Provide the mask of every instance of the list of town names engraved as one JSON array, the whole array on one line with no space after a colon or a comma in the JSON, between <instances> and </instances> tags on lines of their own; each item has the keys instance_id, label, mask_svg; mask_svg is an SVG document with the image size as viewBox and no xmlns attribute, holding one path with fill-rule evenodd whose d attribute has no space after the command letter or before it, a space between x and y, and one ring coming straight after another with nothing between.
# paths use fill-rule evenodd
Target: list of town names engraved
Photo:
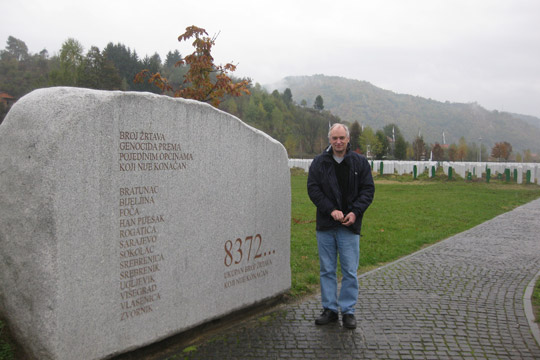
<instances>
[{"instance_id":1,"label":"list of town names engraved","mask_svg":"<svg viewBox=\"0 0 540 360\"><path fill-rule=\"evenodd\" d=\"M168 219L165 214L161 213L158 204L163 188L155 184L145 184L138 186L125 186L119 188L118 221L118 246L120 265L119 283L120 299L120 320L122 321L153 312L156 303L162 299L159 289L159 273L166 258L160 250L159 232L163 225ZM118 167L120 172L176 171L188 169L188 162L193 160L193 154L184 151L179 143L169 141L163 133L140 131L119 131Z\"/></svg>"},{"instance_id":2,"label":"list of town names engraved","mask_svg":"<svg viewBox=\"0 0 540 360\"><path fill-rule=\"evenodd\" d=\"M165 259L159 248L159 229L167 219L163 214L154 212L159 197L160 189L158 185L144 185L146 186L124 187L119 189L119 216L118 220L119 232L120 281L119 286L121 303L120 307L121 313L120 320L125 320L152 312L154 303L161 299L158 282L158 274L162 263Z\"/></svg>"}]
</instances>

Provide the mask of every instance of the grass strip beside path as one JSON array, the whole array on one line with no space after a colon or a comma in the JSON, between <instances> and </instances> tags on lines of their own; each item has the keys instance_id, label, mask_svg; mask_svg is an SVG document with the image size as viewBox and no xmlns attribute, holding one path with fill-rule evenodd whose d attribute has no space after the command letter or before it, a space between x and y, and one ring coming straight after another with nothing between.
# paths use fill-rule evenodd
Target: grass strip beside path
<instances>
[{"instance_id":1,"label":"grass strip beside path","mask_svg":"<svg viewBox=\"0 0 540 360\"><path fill-rule=\"evenodd\" d=\"M535 318L537 323L540 323L540 278L539 278L536 283L533 291L531 303L532 302L533 311L535 316Z\"/></svg>"}]
</instances>

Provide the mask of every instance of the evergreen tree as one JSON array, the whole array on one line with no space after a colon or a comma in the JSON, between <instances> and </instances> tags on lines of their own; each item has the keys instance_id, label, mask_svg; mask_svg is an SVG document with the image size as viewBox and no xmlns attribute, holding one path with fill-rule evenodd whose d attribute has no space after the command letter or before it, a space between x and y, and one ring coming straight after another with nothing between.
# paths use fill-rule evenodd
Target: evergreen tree
<instances>
[{"instance_id":1,"label":"evergreen tree","mask_svg":"<svg viewBox=\"0 0 540 360\"><path fill-rule=\"evenodd\" d=\"M375 158L380 160L386 157L387 153L388 155L389 143L388 138L382 130L378 130L375 135L376 139L376 143L375 141L373 148L373 151Z\"/></svg>"},{"instance_id":2,"label":"evergreen tree","mask_svg":"<svg viewBox=\"0 0 540 360\"><path fill-rule=\"evenodd\" d=\"M176 50L173 52L169 51L166 56L166 58L164 66L167 67L173 67L175 66L177 62L179 62L182 58L178 50Z\"/></svg>"},{"instance_id":3,"label":"evergreen tree","mask_svg":"<svg viewBox=\"0 0 540 360\"><path fill-rule=\"evenodd\" d=\"M140 90L144 88L141 84L134 84L133 80L136 74L143 69L143 67L138 57L137 53L124 45L119 43L115 45L113 43L109 43L104 50L103 53L106 58L111 61L118 70L118 73L123 82L123 86L124 90Z\"/></svg>"},{"instance_id":4,"label":"evergreen tree","mask_svg":"<svg viewBox=\"0 0 540 360\"><path fill-rule=\"evenodd\" d=\"M292 102L293 97L292 94L291 90L288 88L286 88L283 94L283 99L286 105L289 106Z\"/></svg>"},{"instance_id":5,"label":"evergreen tree","mask_svg":"<svg viewBox=\"0 0 540 360\"><path fill-rule=\"evenodd\" d=\"M83 60L79 78L77 82L77 86L96 89L111 90L121 90L122 82L117 70L114 66L111 61L107 60L100 52L99 48L92 46Z\"/></svg>"},{"instance_id":6,"label":"evergreen tree","mask_svg":"<svg viewBox=\"0 0 540 360\"><path fill-rule=\"evenodd\" d=\"M360 147L360 142L361 128L357 120L351 125L350 130L350 141L351 149L354 151L359 151L363 150Z\"/></svg>"},{"instance_id":7,"label":"evergreen tree","mask_svg":"<svg viewBox=\"0 0 540 360\"><path fill-rule=\"evenodd\" d=\"M401 134L396 137L394 152L394 157L398 160L405 160L407 157L407 143L402 135Z\"/></svg>"},{"instance_id":8,"label":"evergreen tree","mask_svg":"<svg viewBox=\"0 0 540 360\"><path fill-rule=\"evenodd\" d=\"M28 48L24 41L18 39L10 35L7 40L6 52L16 60L19 61L23 61L29 58Z\"/></svg>"},{"instance_id":9,"label":"evergreen tree","mask_svg":"<svg viewBox=\"0 0 540 360\"><path fill-rule=\"evenodd\" d=\"M10 36L8 39L6 49L0 51L0 90L5 91L15 98L19 98L31 91L39 87L43 87L47 85L47 81L50 61L48 60L47 51L43 49L40 54L30 54L26 45L23 41Z\"/></svg>"},{"instance_id":10,"label":"evergreen tree","mask_svg":"<svg viewBox=\"0 0 540 360\"><path fill-rule=\"evenodd\" d=\"M313 106L315 110L322 111L324 108L323 99L321 95L318 95L315 100L314 105L315 106Z\"/></svg>"}]
</instances>

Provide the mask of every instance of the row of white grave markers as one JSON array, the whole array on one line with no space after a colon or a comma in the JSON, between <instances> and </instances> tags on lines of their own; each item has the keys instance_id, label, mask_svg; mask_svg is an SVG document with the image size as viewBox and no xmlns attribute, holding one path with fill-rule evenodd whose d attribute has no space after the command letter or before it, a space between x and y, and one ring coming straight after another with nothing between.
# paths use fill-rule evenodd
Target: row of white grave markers
<instances>
[{"instance_id":1,"label":"row of white grave markers","mask_svg":"<svg viewBox=\"0 0 540 360\"><path fill-rule=\"evenodd\" d=\"M503 179L509 181L513 180L519 184L526 183L536 183L540 186L540 164L536 163L484 162L448 162L422 161L372 160L370 163L374 172L383 175L395 174L400 175L411 174L415 176L419 175L427 171L428 177L433 177L436 170L440 167L442 167L444 174L452 178L456 174L465 179L472 177L485 177L488 182L490 178L499 176ZM313 159L289 159L289 168L300 168L308 172Z\"/></svg>"}]
</instances>

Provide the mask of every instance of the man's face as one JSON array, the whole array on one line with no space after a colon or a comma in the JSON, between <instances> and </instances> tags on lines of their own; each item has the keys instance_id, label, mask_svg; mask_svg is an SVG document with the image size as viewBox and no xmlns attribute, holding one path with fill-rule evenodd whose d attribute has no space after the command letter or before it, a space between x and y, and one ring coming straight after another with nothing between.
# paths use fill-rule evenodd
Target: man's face
<instances>
[{"instance_id":1,"label":"man's face","mask_svg":"<svg viewBox=\"0 0 540 360\"><path fill-rule=\"evenodd\" d=\"M349 136L348 138L345 128L338 126L331 130L330 137L330 143L332 147L334 154L338 156L342 156L346 153L347 145L349 142Z\"/></svg>"}]
</instances>

